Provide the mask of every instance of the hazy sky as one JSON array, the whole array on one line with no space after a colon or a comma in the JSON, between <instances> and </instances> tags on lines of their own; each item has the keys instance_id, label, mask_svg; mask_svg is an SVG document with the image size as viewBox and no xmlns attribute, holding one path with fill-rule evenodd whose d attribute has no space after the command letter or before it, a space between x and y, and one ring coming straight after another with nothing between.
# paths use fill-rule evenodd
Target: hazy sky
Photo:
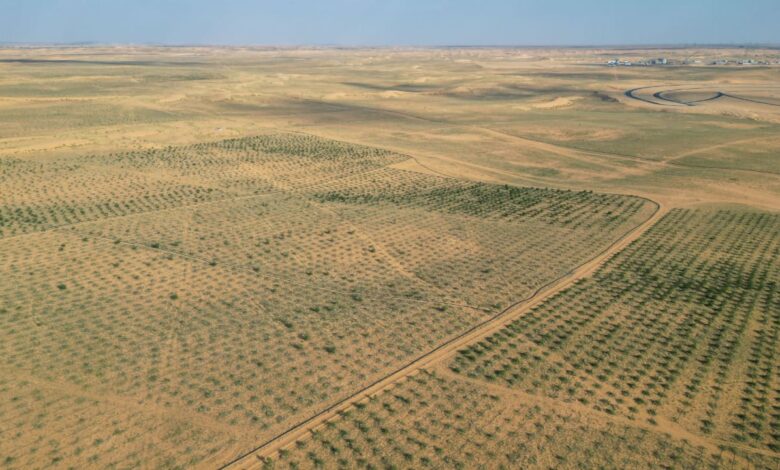
<instances>
[{"instance_id":1,"label":"hazy sky","mask_svg":"<svg viewBox=\"0 0 780 470\"><path fill-rule=\"evenodd\" d=\"M780 0L275 0L0 0L0 42L76 42L85 41L123 43L313 45L318 44L358 45L563 45L608 44L735 43L780 43Z\"/></svg>"}]
</instances>

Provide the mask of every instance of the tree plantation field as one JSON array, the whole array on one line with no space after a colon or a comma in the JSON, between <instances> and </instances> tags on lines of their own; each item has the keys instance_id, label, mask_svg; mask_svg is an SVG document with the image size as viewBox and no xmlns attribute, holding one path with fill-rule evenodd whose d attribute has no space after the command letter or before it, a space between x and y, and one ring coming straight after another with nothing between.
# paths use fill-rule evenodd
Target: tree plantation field
<instances>
[{"instance_id":1,"label":"tree plantation field","mask_svg":"<svg viewBox=\"0 0 780 470\"><path fill-rule=\"evenodd\" d=\"M778 468L780 385L777 334L780 316L777 294L780 220L777 215L745 212L674 210L592 276L557 294L492 335L458 351L445 367L426 369L393 388L353 406L289 448L256 465L271 468L340 468L353 461L366 468L530 468Z\"/></svg>"},{"instance_id":2,"label":"tree plantation field","mask_svg":"<svg viewBox=\"0 0 780 470\"><path fill-rule=\"evenodd\" d=\"M779 245L777 216L763 213L705 212L677 210L670 213L639 241L614 258L593 277L565 290L526 316L507 325L505 330L461 351L449 366L456 373L568 402L577 402L609 415L621 415L662 428L681 428L720 443L777 451L780 447L780 394L776 336L780 314L777 294Z\"/></svg>"},{"instance_id":3,"label":"tree plantation field","mask_svg":"<svg viewBox=\"0 0 780 470\"><path fill-rule=\"evenodd\" d=\"M780 467L780 292L780 139L780 54L776 48L313 48L0 45L0 469L489 468L775 469ZM674 65L607 67L615 57L636 62L666 56Z\"/></svg>"},{"instance_id":4,"label":"tree plantation field","mask_svg":"<svg viewBox=\"0 0 780 470\"><path fill-rule=\"evenodd\" d=\"M589 405L596 410L654 424L666 422L721 441L748 445L759 449L780 450L780 384L777 333L780 322L780 304L777 297L780 217L766 213L708 212L674 210L637 242L607 263L596 275L557 295L527 315L507 325L506 329L460 352L450 367L455 372L554 398Z\"/></svg>"},{"instance_id":5,"label":"tree plantation field","mask_svg":"<svg viewBox=\"0 0 780 470\"><path fill-rule=\"evenodd\" d=\"M643 468L656 466L662 461L681 468L709 468L716 465L716 460L701 449L683 442L674 442L661 432L608 422L578 410L503 390L488 387L436 372L423 371L394 388L341 414L339 418L312 432L309 438L297 442L293 448L282 450L277 457L256 463L259 468L347 468L353 465L363 468Z\"/></svg>"},{"instance_id":6,"label":"tree plantation field","mask_svg":"<svg viewBox=\"0 0 780 470\"><path fill-rule=\"evenodd\" d=\"M636 197L472 183L391 168L403 155L296 134L276 134L186 147L70 159L67 163L7 164L5 176L17 197L3 197L2 283L1 298L3 394L3 457L10 468L93 465L107 467L133 460L154 466L216 465L430 349L570 270L649 217L654 205ZM89 417L64 425L62 415L81 404L89 409ZM167 190L178 181L186 182L190 191ZM167 415L174 420L152 432Z\"/></svg>"}]
</instances>

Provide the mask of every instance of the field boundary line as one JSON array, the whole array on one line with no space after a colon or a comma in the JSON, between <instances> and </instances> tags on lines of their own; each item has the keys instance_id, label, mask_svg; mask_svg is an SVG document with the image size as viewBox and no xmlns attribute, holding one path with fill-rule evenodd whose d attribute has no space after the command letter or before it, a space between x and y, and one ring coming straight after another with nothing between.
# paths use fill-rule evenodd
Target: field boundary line
<instances>
[{"instance_id":1,"label":"field boundary line","mask_svg":"<svg viewBox=\"0 0 780 470\"><path fill-rule=\"evenodd\" d=\"M293 443L312 430L365 398L376 394L400 380L430 364L434 363L460 348L505 326L505 321L510 320L573 284L577 281L590 275L613 256L631 243L655 224L668 210L658 202L641 196L636 196L655 205L653 213L645 220L627 231L608 246L589 259L574 267L561 276L552 280L538 288L526 298L517 301L505 309L410 361L366 386L267 440L249 451L218 467L219 470L239 467L245 460L254 456L258 459L272 455L279 450Z\"/></svg>"}]
</instances>

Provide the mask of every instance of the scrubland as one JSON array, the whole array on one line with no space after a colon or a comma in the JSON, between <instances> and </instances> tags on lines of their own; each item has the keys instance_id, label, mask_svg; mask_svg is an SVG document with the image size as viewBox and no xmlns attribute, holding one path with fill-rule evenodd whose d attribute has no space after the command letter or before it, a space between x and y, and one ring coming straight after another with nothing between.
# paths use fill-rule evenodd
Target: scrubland
<instances>
[{"instance_id":1,"label":"scrubland","mask_svg":"<svg viewBox=\"0 0 780 470\"><path fill-rule=\"evenodd\" d=\"M696 66L608 68L602 63L616 54L712 58L748 53L740 50L391 49L97 48L12 48L0 50L0 467L6 468L472 468L776 468L780 459L780 377L778 368L780 188L777 139L780 123L779 67ZM773 59L778 52L766 49L749 53Z\"/></svg>"}]
</instances>

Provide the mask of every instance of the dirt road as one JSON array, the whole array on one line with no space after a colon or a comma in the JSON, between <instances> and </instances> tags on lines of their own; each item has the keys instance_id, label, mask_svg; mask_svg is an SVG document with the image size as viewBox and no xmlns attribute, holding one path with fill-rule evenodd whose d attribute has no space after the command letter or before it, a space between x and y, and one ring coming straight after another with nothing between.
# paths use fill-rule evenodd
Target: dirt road
<instances>
[{"instance_id":1,"label":"dirt road","mask_svg":"<svg viewBox=\"0 0 780 470\"><path fill-rule=\"evenodd\" d=\"M280 450L294 443L311 431L367 397L377 394L393 384L425 367L444 359L459 349L500 329L505 325L555 294L567 288L580 279L590 276L606 261L631 243L657 222L667 211L661 204L651 201L656 207L654 213L642 223L628 231L609 246L589 260L574 268L562 276L541 287L525 299L521 300L494 316L478 324L376 381L283 432L260 444L250 451L221 466L219 470L260 468L262 463L261 459L275 454Z\"/></svg>"},{"instance_id":2,"label":"dirt road","mask_svg":"<svg viewBox=\"0 0 780 470\"><path fill-rule=\"evenodd\" d=\"M672 91L682 92L687 91L697 91L700 89L685 89L681 88L673 89L665 89L652 94L656 101L637 95L636 92L653 88L657 88L657 86L645 86L624 91L624 96L639 101L655 105L670 106L680 105L685 106L694 106L699 103L718 100L722 98L727 98L770 106L778 107L780 104L751 98L747 98L720 91L712 91L712 95L706 98L690 101L684 101L664 96L668 93Z\"/></svg>"}]
</instances>

